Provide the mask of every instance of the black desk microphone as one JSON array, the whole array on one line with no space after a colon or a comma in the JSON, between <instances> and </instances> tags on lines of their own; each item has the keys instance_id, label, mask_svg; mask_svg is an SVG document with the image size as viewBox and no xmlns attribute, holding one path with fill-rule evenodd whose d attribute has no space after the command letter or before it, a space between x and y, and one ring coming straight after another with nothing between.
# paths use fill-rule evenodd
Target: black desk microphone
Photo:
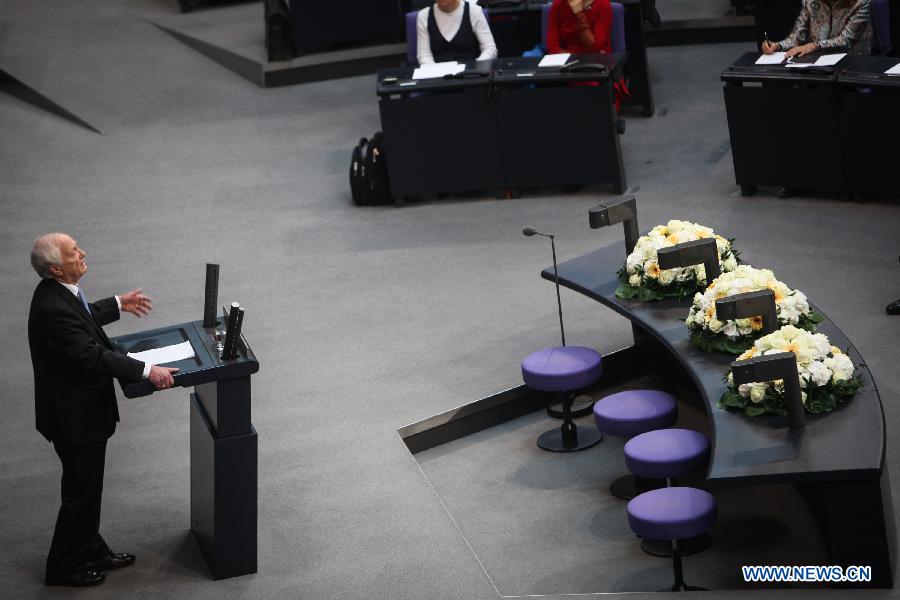
<instances>
[{"instance_id":1,"label":"black desk microphone","mask_svg":"<svg viewBox=\"0 0 900 600\"><path fill-rule=\"evenodd\" d=\"M531 236L538 235L550 238L551 244L556 290L560 328L562 342L562 346L565 347L566 345L562 314L561 306L560 289L555 248L554 235L542 233L537 231L532 227L524 227L522 233L526 236Z\"/></svg>"}]
</instances>

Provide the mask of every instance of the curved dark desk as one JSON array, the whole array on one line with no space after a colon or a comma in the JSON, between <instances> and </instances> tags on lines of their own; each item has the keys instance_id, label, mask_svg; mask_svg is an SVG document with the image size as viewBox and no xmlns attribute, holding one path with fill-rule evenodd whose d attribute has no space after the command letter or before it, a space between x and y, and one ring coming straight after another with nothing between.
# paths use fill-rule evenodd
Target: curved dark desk
<instances>
[{"instance_id":1,"label":"curved dark desk","mask_svg":"<svg viewBox=\"0 0 900 600\"><path fill-rule=\"evenodd\" d=\"M615 297L618 281L615 274L624 262L624 245L617 244L559 264L559 283L599 302L631 320L634 325L660 343L685 368L705 403L713 434L713 445L707 479L710 485L794 483L810 504L822 524L832 565L872 565L872 587L892 587L895 539L890 487L885 457L885 427L880 397L870 373L851 341L826 317L818 328L837 346L846 350L860 369L864 386L852 400L834 413L808 418L805 429L788 429L786 417L750 417L715 407L725 388L722 379L734 357L726 354L707 353L691 345L685 321L691 299L644 303ZM544 270L541 277L554 281L553 269ZM635 349L639 356L642 343L639 336Z\"/></svg>"}]
</instances>

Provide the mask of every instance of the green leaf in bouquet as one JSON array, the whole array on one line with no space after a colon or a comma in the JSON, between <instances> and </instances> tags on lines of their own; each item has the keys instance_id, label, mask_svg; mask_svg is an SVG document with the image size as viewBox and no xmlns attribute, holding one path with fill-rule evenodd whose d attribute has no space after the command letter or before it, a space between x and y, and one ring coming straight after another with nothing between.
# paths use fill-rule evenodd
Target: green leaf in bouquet
<instances>
[{"instance_id":1,"label":"green leaf in bouquet","mask_svg":"<svg viewBox=\"0 0 900 600\"><path fill-rule=\"evenodd\" d=\"M627 284L620 284L615 291L615 295L620 298L627 299L632 299L638 295L639 289L631 286Z\"/></svg>"},{"instance_id":2,"label":"green leaf in bouquet","mask_svg":"<svg viewBox=\"0 0 900 600\"><path fill-rule=\"evenodd\" d=\"M654 291L648 287L643 287L639 289L637 297L639 301L646 302L652 300L659 299Z\"/></svg>"},{"instance_id":3,"label":"green leaf in bouquet","mask_svg":"<svg viewBox=\"0 0 900 600\"><path fill-rule=\"evenodd\" d=\"M758 416L766 413L766 408L762 406L751 403L745 407L745 414L752 417Z\"/></svg>"},{"instance_id":4,"label":"green leaf in bouquet","mask_svg":"<svg viewBox=\"0 0 900 600\"><path fill-rule=\"evenodd\" d=\"M744 408L745 401L741 396L730 389L728 389L721 397L718 404L720 408Z\"/></svg>"},{"instance_id":5,"label":"green leaf in bouquet","mask_svg":"<svg viewBox=\"0 0 900 600\"><path fill-rule=\"evenodd\" d=\"M726 351L733 354L738 355L749 349L753 344L753 339L740 338L736 340L732 340L726 336L724 336L724 341L723 346Z\"/></svg>"}]
</instances>

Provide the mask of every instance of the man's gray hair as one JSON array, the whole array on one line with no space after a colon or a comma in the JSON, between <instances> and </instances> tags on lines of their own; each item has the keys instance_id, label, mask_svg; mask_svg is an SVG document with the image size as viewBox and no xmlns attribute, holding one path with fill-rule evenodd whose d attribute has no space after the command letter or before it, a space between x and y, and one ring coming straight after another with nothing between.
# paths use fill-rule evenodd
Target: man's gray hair
<instances>
[{"instance_id":1,"label":"man's gray hair","mask_svg":"<svg viewBox=\"0 0 900 600\"><path fill-rule=\"evenodd\" d=\"M31 263L38 275L42 278L52 278L53 276L50 270L50 266L58 266L62 264L62 257L59 245L59 238L64 234L58 233L47 233L35 239L31 255Z\"/></svg>"}]
</instances>

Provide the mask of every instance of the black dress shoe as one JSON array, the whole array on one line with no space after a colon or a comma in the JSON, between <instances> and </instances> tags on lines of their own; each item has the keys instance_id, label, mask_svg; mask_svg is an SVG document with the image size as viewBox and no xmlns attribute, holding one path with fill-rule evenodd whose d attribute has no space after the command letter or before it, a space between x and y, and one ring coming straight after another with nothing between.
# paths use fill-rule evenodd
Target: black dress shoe
<instances>
[{"instance_id":1,"label":"black dress shoe","mask_svg":"<svg viewBox=\"0 0 900 600\"><path fill-rule=\"evenodd\" d=\"M83 567L90 570L102 572L127 567L135 563L136 557L130 554L110 552L108 556L95 560L84 563Z\"/></svg>"},{"instance_id":2,"label":"black dress shoe","mask_svg":"<svg viewBox=\"0 0 900 600\"><path fill-rule=\"evenodd\" d=\"M73 573L51 577L49 575L45 580L45 585L54 586L87 587L102 584L105 580L105 574L93 570L83 569Z\"/></svg>"},{"instance_id":3,"label":"black dress shoe","mask_svg":"<svg viewBox=\"0 0 900 600\"><path fill-rule=\"evenodd\" d=\"M886 311L888 314L895 315L900 314L900 299L899 299L886 306Z\"/></svg>"}]
</instances>

